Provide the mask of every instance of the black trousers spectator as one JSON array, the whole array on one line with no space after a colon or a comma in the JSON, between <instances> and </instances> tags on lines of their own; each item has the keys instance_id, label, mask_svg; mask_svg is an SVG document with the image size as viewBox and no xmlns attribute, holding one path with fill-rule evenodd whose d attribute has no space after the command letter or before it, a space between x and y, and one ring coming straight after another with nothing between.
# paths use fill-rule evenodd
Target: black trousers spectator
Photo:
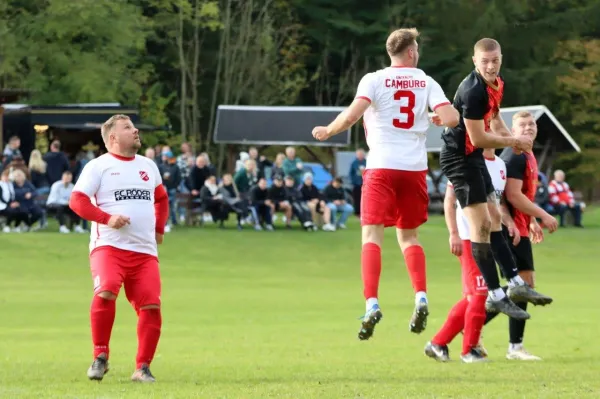
<instances>
[{"instance_id":1,"label":"black trousers spectator","mask_svg":"<svg viewBox=\"0 0 600 399\"><path fill-rule=\"evenodd\" d=\"M256 204L251 207L255 218L257 223L261 223L262 222L267 225L272 225L272 218L271 207L265 204Z\"/></svg>"},{"instance_id":2,"label":"black trousers spectator","mask_svg":"<svg viewBox=\"0 0 600 399\"><path fill-rule=\"evenodd\" d=\"M203 204L204 210L210 213L214 222L221 221L225 220L227 216L227 212L224 209L224 204L221 200L204 199Z\"/></svg>"},{"instance_id":3,"label":"black trousers spectator","mask_svg":"<svg viewBox=\"0 0 600 399\"><path fill-rule=\"evenodd\" d=\"M354 204L354 211L355 215L359 216L360 214L361 203L362 185L360 186L353 186L352 195Z\"/></svg>"},{"instance_id":4,"label":"black trousers spectator","mask_svg":"<svg viewBox=\"0 0 600 399\"><path fill-rule=\"evenodd\" d=\"M308 222L312 222L312 217L311 212L308 206L305 202L295 201L291 204L292 206L293 214L297 217L301 224L305 225L304 224Z\"/></svg>"},{"instance_id":5,"label":"black trousers spectator","mask_svg":"<svg viewBox=\"0 0 600 399\"><path fill-rule=\"evenodd\" d=\"M4 210L0 212L0 216L2 216L6 218L6 226L10 227L13 222L15 222L15 227L23 221L21 216L20 215L18 208L12 208L8 207Z\"/></svg>"},{"instance_id":6,"label":"black trousers spectator","mask_svg":"<svg viewBox=\"0 0 600 399\"><path fill-rule=\"evenodd\" d=\"M47 205L47 212L56 216L56 218L61 226L66 226L71 229L80 222L80 217L76 214L66 205ZM66 225L68 221L68 226Z\"/></svg>"},{"instance_id":7,"label":"black trousers spectator","mask_svg":"<svg viewBox=\"0 0 600 399\"><path fill-rule=\"evenodd\" d=\"M236 213L237 217L237 221L238 225L241 225L241 221L245 218L248 212L247 202L243 200L238 200L236 201L227 202L224 206L223 210L225 215L230 214L228 213L232 212Z\"/></svg>"},{"instance_id":8,"label":"black trousers spectator","mask_svg":"<svg viewBox=\"0 0 600 399\"><path fill-rule=\"evenodd\" d=\"M41 208L37 206L33 206L28 208L21 207L13 208L15 210L14 219L15 223L15 227L18 227L21 223L25 223L29 228L36 222L41 219L43 213Z\"/></svg>"},{"instance_id":9,"label":"black trousers spectator","mask_svg":"<svg viewBox=\"0 0 600 399\"><path fill-rule=\"evenodd\" d=\"M563 227L565 226L565 216L568 211L572 214L574 220L573 221L575 226L580 227L582 226L582 213L581 208L579 203L575 203L572 208L566 205L555 205L555 213L559 216L560 222L560 226Z\"/></svg>"}]
</instances>

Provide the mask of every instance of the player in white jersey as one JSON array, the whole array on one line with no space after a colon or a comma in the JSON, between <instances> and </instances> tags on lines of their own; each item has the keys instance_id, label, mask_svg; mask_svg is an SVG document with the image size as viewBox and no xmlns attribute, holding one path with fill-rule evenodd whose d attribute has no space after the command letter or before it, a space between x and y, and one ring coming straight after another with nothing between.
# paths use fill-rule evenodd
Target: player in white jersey
<instances>
[{"instance_id":1,"label":"player in white jersey","mask_svg":"<svg viewBox=\"0 0 600 399\"><path fill-rule=\"evenodd\" d=\"M390 67L365 75L359 83L356 96L349 108L344 111L327 127L320 126L313 129L313 136L319 140L324 140L350 128L364 115L365 133L369 150L361 200L362 250L361 260L366 312L358 335L361 340L369 339L382 316L378 301L378 290L381 271L381 249L385 227L396 226L398 242L403 253L415 294L415 309L410 322L410 332L419 333L425 329L428 312L426 293L426 271L425 254L417 239L417 228L426 221L429 201L426 180L427 167L426 132L430 124L428 108L436 112L435 122L448 126L455 126L459 120L459 116L446 97L439 84L417 67L419 57L417 39L419 34L416 29L400 29L391 33L386 42L386 48L391 61Z\"/></svg>"},{"instance_id":2,"label":"player in white jersey","mask_svg":"<svg viewBox=\"0 0 600 399\"><path fill-rule=\"evenodd\" d=\"M449 181L444 201L445 220L450 234L450 251L460 259L462 274L463 299L456 303L450 311L446 321L440 330L425 347L425 354L430 357L442 362L449 361L449 352L448 345L460 332L464 330L461 358L463 362L471 363L485 361L487 354L479 343L482 329L486 319L485 303L487 296L488 288L482 275L473 257L471 249L471 238L468 221L458 201L452 185ZM507 177L506 166L503 160L494 154L494 149L485 149L483 153L487 170L490 175L498 202L503 196ZM504 222L508 224L509 233L517 243L520 237L512 219Z\"/></svg>"},{"instance_id":3,"label":"player in white jersey","mask_svg":"<svg viewBox=\"0 0 600 399\"><path fill-rule=\"evenodd\" d=\"M89 162L84 168L73 190L69 205L73 211L83 218L92 222L90 245L90 261L94 290L91 308L91 323L94 360L87 373L90 380L102 380L108 369L109 343L115 316L115 304L120 288L124 285L126 296L138 315L138 350L136 358L136 369L131 380L142 382L155 382L149 368L158 344L162 322L160 307L161 285L156 245L162 243L165 225L168 215L168 196L162 184L162 179L156 164L151 160L136 154L141 146L139 133L127 115L115 115L104 123L101 130L108 153Z\"/></svg>"}]
</instances>

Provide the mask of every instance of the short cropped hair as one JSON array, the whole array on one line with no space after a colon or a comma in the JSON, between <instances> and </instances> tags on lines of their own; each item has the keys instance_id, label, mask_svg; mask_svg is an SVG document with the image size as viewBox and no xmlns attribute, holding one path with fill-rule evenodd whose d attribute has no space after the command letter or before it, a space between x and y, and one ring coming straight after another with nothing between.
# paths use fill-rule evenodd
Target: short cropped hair
<instances>
[{"instance_id":1,"label":"short cropped hair","mask_svg":"<svg viewBox=\"0 0 600 399\"><path fill-rule=\"evenodd\" d=\"M116 114L111 117L105 122L104 123L101 128L101 133L104 143L108 143L109 134L114 128L118 120L130 120L130 117L126 115L122 114Z\"/></svg>"},{"instance_id":2,"label":"short cropped hair","mask_svg":"<svg viewBox=\"0 0 600 399\"><path fill-rule=\"evenodd\" d=\"M533 118L533 115L528 111L519 111L513 115L512 120L513 122L520 118L524 118L531 117Z\"/></svg>"},{"instance_id":3,"label":"short cropped hair","mask_svg":"<svg viewBox=\"0 0 600 399\"><path fill-rule=\"evenodd\" d=\"M403 28L394 31L390 34L386 42L386 50L390 56L397 56L404 52L407 48L414 44L419 36L419 33L416 28Z\"/></svg>"},{"instance_id":4,"label":"short cropped hair","mask_svg":"<svg viewBox=\"0 0 600 399\"><path fill-rule=\"evenodd\" d=\"M493 51L502 49L499 43L499 42L494 39L490 38L484 38L478 41L477 41L475 45L474 46L474 53L478 51L487 52Z\"/></svg>"}]
</instances>

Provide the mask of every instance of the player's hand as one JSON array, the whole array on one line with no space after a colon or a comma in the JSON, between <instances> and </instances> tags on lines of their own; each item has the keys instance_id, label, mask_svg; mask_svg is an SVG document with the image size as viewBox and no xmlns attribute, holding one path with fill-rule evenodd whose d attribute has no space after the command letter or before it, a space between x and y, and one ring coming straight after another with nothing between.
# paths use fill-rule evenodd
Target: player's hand
<instances>
[{"instance_id":1,"label":"player's hand","mask_svg":"<svg viewBox=\"0 0 600 399\"><path fill-rule=\"evenodd\" d=\"M155 233L155 237L157 245L158 244L162 244L164 239L164 234Z\"/></svg>"},{"instance_id":2,"label":"player's hand","mask_svg":"<svg viewBox=\"0 0 600 399\"><path fill-rule=\"evenodd\" d=\"M122 215L112 215L108 222L108 226L115 229L119 229L125 226L126 225L130 224L130 218Z\"/></svg>"},{"instance_id":3,"label":"player's hand","mask_svg":"<svg viewBox=\"0 0 600 399\"><path fill-rule=\"evenodd\" d=\"M533 146L533 142L531 138L529 137L524 136L520 136L515 138L515 145L512 147L516 150L515 152L519 151L520 152L527 151L531 150Z\"/></svg>"},{"instance_id":4,"label":"player's hand","mask_svg":"<svg viewBox=\"0 0 600 399\"><path fill-rule=\"evenodd\" d=\"M521 239L520 234L514 223L509 224L511 225L506 225L508 232L509 236L512 238L512 242L513 246L517 246L519 244L520 240Z\"/></svg>"},{"instance_id":5,"label":"player's hand","mask_svg":"<svg viewBox=\"0 0 600 399\"><path fill-rule=\"evenodd\" d=\"M443 123L439 115L435 114L430 119L433 124L437 126L443 126Z\"/></svg>"},{"instance_id":6,"label":"player's hand","mask_svg":"<svg viewBox=\"0 0 600 399\"><path fill-rule=\"evenodd\" d=\"M556 219L552 216L548 214L547 214L541 219L543 224L547 227L550 233L551 233L555 232L558 228L558 223ZM539 225L535 224L539 227Z\"/></svg>"},{"instance_id":7,"label":"player's hand","mask_svg":"<svg viewBox=\"0 0 600 399\"><path fill-rule=\"evenodd\" d=\"M328 139L329 135L327 131L327 127L322 126L318 126L313 129L312 133L313 137L319 141L324 141Z\"/></svg>"},{"instance_id":8,"label":"player's hand","mask_svg":"<svg viewBox=\"0 0 600 399\"><path fill-rule=\"evenodd\" d=\"M449 239L450 249L452 254L458 257L462 256L462 241L458 235L456 234L452 234Z\"/></svg>"},{"instance_id":9,"label":"player's hand","mask_svg":"<svg viewBox=\"0 0 600 399\"><path fill-rule=\"evenodd\" d=\"M540 225L536 222L530 224L530 239L533 244L537 244L542 242L544 238L544 235L543 230Z\"/></svg>"}]
</instances>

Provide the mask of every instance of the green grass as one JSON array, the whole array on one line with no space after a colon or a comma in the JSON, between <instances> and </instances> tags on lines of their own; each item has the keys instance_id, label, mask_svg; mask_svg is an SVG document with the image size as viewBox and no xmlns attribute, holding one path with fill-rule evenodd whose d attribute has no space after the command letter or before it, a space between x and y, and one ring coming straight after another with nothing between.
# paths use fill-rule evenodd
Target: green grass
<instances>
[{"instance_id":1,"label":"green grass","mask_svg":"<svg viewBox=\"0 0 600 399\"><path fill-rule=\"evenodd\" d=\"M413 294L392 230L387 232L383 255L383 271L380 295L385 317L370 342L359 342L356 336L364 307L360 274L360 233L355 221L349 230L333 233L222 231L211 227L178 231L168 235L161 251L163 286L163 334L152 369L159 382L153 385L136 385L130 382L136 348L136 319L123 294L119 299L111 346L111 370L102 383L90 383L84 375L92 359L88 315L92 287L87 256L87 236L66 236L51 232L0 236L0 398L477 398L600 398L599 296L600 208L585 214L586 230L563 229L535 248L538 288L556 298L552 307L532 309L525 342L529 350L545 359L540 363L514 363L504 359L508 339L507 320L503 315L485 329L485 343L493 363L468 365L458 362L460 339L451 345L452 364L438 364L423 355L423 345L440 327L451 305L461 296L459 262L449 254L443 218L433 216L420 235L428 257L428 287L431 310L428 329L418 336L408 332L408 320L412 310Z\"/></svg>"}]
</instances>

